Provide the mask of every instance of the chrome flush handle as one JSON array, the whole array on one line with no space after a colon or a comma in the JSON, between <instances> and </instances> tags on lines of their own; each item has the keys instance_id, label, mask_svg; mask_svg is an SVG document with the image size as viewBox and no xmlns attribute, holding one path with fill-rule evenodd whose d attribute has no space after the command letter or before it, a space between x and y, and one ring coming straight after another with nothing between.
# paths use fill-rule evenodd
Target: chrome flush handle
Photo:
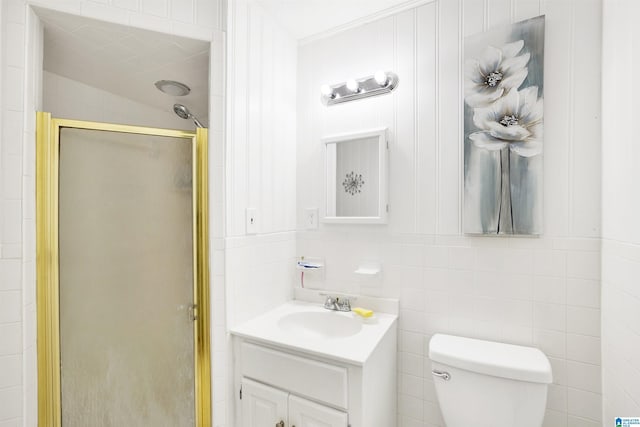
<instances>
[{"instance_id":1,"label":"chrome flush handle","mask_svg":"<svg viewBox=\"0 0 640 427\"><path fill-rule=\"evenodd\" d=\"M432 375L436 377L442 378L443 380L448 381L451 379L451 375L447 372L443 371L432 370Z\"/></svg>"}]
</instances>

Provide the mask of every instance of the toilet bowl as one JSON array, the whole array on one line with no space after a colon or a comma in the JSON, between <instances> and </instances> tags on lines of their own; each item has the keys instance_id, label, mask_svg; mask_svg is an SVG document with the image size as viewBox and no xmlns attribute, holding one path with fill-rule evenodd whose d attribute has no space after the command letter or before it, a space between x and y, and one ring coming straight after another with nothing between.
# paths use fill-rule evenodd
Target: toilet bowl
<instances>
[{"instance_id":1,"label":"toilet bowl","mask_svg":"<svg viewBox=\"0 0 640 427\"><path fill-rule=\"evenodd\" d=\"M507 426L530 427L541 427L545 411L548 384L552 382L552 374L550 364L546 356L539 349L441 334L436 334L430 339L429 350L437 397L444 420L447 427L500 427Z\"/></svg>"}]
</instances>

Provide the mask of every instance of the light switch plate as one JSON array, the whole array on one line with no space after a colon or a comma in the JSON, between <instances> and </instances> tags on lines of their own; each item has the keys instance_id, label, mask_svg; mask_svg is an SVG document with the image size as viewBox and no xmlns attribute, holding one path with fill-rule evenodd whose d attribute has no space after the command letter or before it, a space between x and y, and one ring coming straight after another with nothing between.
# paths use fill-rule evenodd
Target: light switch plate
<instances>
[{"instance_id":1,"label":"light switch plate","mask_svg":"<svg viewBox=\"0 0 640 427\"><path fill-rule=\"evenodd\" d=\"M305 228L308 229L316 229L318 228L319 220L318 221L319 209L317 208L306 208L305 211Z\"/></svg>"},{"instance_id":2,"label":"light switch plate","mask_svg":"<svg viewBox=\"0 0 640 427\"><path fill-rule=\"evenodd\" d=\"M258 234L258 212L256 208L246 208L246 234Z\"/></svg>"}]
</instances>

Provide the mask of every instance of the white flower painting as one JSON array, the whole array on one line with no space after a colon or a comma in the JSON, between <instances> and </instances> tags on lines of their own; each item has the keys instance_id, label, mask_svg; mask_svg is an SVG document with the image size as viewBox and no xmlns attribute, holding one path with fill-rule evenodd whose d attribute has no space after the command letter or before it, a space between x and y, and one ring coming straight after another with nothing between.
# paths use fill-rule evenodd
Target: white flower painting
<instances>
[{"instance_id":1,"label":"white flower painting","mask_svg":"<svg viewBox=\"0 0 640 427\"><path fill-rule=\"evenodd\" d=\"M527 64L530 58L530 53L521 54L524 44L523 39L505 45L498 48L489 45L480 58L467 60L465 64L465 102L472 107L485 106L494 102L512 89L517 88L523 83L527 76L528 72Z\"/></svg>"},{"instance_id":2,"label":"white flower painting","mask_svg":"<svg viewBox=\"0 0 640 427\"><path fill-rule=\"evenodd\" d=\"M464 213L465 232L477 234L528 234L537 235L542 233L543 81L544 49L544 15L509 26L469 37L465 41L464 124L465 128L464 151L465 194Z\"/></svg>"}]
</instances>

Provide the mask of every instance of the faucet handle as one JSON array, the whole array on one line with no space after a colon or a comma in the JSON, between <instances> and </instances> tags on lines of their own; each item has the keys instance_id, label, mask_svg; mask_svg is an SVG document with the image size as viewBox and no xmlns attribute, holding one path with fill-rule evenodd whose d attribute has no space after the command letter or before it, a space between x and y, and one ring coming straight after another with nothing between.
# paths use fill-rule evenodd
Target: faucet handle
<instances>
[{"instance_id":1,"label":"faucet handle","mask_svg":"<svg viewBox=\"0 0 640 427\"><path fill-rule=\"evenodd\" d=\"M327 295L324 305L325 308L329 309L333 308L337 301L337 299Z\"/></svg>"},{"instance_id":2,"label":"faucet handle","mask_svg":"<svg viewBox=\"0 0 640 427\"><path fill-rule=\"evenodd\" d=\"M349 298L346 298L346 297L336 301L341 311L351 311L351 307Z\"/></svg>"}]
</instances>

